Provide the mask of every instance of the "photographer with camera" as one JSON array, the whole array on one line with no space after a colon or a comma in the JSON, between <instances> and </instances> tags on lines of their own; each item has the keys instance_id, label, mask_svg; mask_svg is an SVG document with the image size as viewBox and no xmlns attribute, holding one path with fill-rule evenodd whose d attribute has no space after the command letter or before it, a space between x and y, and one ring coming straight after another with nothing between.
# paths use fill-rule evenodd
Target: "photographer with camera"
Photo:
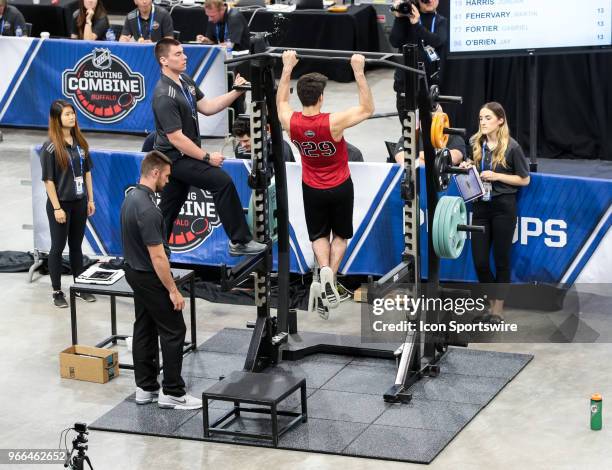
<instances>
[{"instance_id":1,"label":"photographer with camera","mask_svg":"<svg viewBox=\"0 0 612 470\"><path fill-rule=\"evenodd\" d=\"M436 12L440 0L396 0L391 9L395 17L389 39L392 46L398 48L400 53L403 45L408 44L417 44L419 48L419 60L425 63L429 86L440 83L442 78L446 56L448 33L448 19ZM404 87L404 72L396 69L394 79L394 89L397 94L397 107L401 122L405 116L403 99L400 95Z\"/></svg>"}]
</instances>

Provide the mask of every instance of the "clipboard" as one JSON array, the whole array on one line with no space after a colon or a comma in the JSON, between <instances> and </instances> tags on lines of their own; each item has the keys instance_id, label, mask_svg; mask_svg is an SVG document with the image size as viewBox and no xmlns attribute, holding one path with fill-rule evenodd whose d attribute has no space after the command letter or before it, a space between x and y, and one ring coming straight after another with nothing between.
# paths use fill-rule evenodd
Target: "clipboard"
<instances>
[{"instance_id":1,"label":"clipboard","mask_svg":"<svg viewBox=\"0 0 612 470\"><path fill-rule=\"evenodd\" d=\"M472 166L468 174L462 174L454 175L455 182L459 190L461 196L465 202L469 202L479 198L484 194L484 188L480 176L477 171L476 167Z\"/></svg>"}]
</instances>

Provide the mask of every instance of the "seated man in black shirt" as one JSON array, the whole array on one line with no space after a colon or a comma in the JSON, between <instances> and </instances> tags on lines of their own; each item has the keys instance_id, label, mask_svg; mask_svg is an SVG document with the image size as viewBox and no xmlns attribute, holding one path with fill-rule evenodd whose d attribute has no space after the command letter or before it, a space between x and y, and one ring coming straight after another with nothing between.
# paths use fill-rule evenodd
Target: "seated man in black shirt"
<instances>
[{"instance_id":1,"label":"seated man in black shirt","mask_svg":"<svg viewBox=\"0 0 612 470\"><path fill-rule=\"evenodd\" d=\"M234 51L249 50L250 40L250 35L247 21L240 11L236 9L228 9L227 5L221 0L205 0L204 6L208 21L206 35L197 35L196 40L201 43L206 44L222 44L230 42Z\"/></svg>"},{"instance_id":2,"label":"seated man in black shirt","mask_svg":"<svg viewBox=\"0 0 612 470\"><path fill-rule=\"evenodd\" d=\"M248 119L240 118L233 123L232 132L238 141L238 145L234 149L236 159L251 159L251 146L250 123ZM290 146L284 139L282 143L283 147L283 158L285 162L296 162ZM272 143L270 134L268 140L268 144L270 147Z\"/></svg>"},{"instance_id":3,"label":"seated man in black shirt","mask_svg":"<svg viewBox=\"0 0 612 470\"><path fill-rule=\"evenodd\" d=\"M156 57L161 68L161 78L154 90L153 109L157 133L154 148L172 159L172 172L169 183L164 189L160 205L164 218L168 236L171 234L174 223L188 195L191 185L212 193L216 209L230 242L229 253L234 256L257 254L268 247L254 240L247 225L240 199L231 177L220 168L225 158L218 152L209 152L201 148L201 140L198 122L198 114L211 115L221 112L243 93L233 90L217 97L205 97L192 78L186 75L187 58L180 43L173 39L163 39L156 44L155 51ZM238 75L234 85L241 85L245 83L244 79Z\"/></svg>"},{"instance_id":4,"label":"seated man in black shirt","mask_svg":"<svg viewBox=\"0 0 612 470\"><path fill-rule=\"evenodd\" d=\"M119 41L124 42L129 42L134 41L142 43L147 43L156 42L164 38L174 38L174 29L172 20L170 14L163 8L152 4L152 0L133 0L137 7L127 15Z\"/></svg>"},{"instance_id":5,"label":"seated man in black shirt","mask_svg":"<svg viewBox=\"0 0 612 470\"><path fill-rule=\"evenodd\" d=\"M0 0L0 36L27 36L27 32L24 18L21 12L15 7L7 4L9 0Z\"/></svg>"}]
</instances>

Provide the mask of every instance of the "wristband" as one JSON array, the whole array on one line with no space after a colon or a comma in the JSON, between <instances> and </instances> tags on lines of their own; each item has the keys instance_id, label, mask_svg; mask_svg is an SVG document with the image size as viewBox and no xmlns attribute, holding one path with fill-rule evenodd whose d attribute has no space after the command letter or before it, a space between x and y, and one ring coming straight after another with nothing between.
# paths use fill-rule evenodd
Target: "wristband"
<instances>
[{"instance_id":1,"label":"wristband","mask_svg":"<svg viewBox=\"0 0 612 470\"><path fill-rule=\"evenodd\" d=\"M210 161L210 155L207 151L203 157L203 161L207 163L211 162Z\"/></svg>"},{"instance_id":2,"label":"wristband","mask_svg":"<svg viewBox=\"0 0 612 470\"><path fill-rule=\"evenodd\" d=\"M63 209L61 207L56 209L54 207L54 211L58 211Z\"/></svg>"}]
</instances>

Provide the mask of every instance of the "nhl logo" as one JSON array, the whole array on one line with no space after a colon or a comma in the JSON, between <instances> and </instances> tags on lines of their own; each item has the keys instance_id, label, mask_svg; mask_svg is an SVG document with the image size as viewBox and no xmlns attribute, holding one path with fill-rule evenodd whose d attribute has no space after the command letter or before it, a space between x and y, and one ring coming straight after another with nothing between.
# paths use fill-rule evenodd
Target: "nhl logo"
<instances>
[{"instance_id":1,"label":"nhl logo","mask_svg":"<svg viewBox=\"0 0 612 470\"><path fill-rule=\"evenodd\" d=\"M92 52L84 56L75 64L74 68L65 70L62 75L62 92L66 97L71 99L84 116L95 122L106 124L118 122L125 118L145 96L144 77L139 73L135 72L119 57L106 48L95 48Z\"/></svg>"},{"instance_id":2,"label":"nhl logo","mask_svg":"<svg viewBox=\"0 0 612 470\"><path fill-rule=\"evenodd\" d=\"M110 50L106 49L96 48L93 52L93 57L92 62L94 67L98 69L103 70L109 69L112 65L112 58Z\"/></svg>"}]
</instances>

